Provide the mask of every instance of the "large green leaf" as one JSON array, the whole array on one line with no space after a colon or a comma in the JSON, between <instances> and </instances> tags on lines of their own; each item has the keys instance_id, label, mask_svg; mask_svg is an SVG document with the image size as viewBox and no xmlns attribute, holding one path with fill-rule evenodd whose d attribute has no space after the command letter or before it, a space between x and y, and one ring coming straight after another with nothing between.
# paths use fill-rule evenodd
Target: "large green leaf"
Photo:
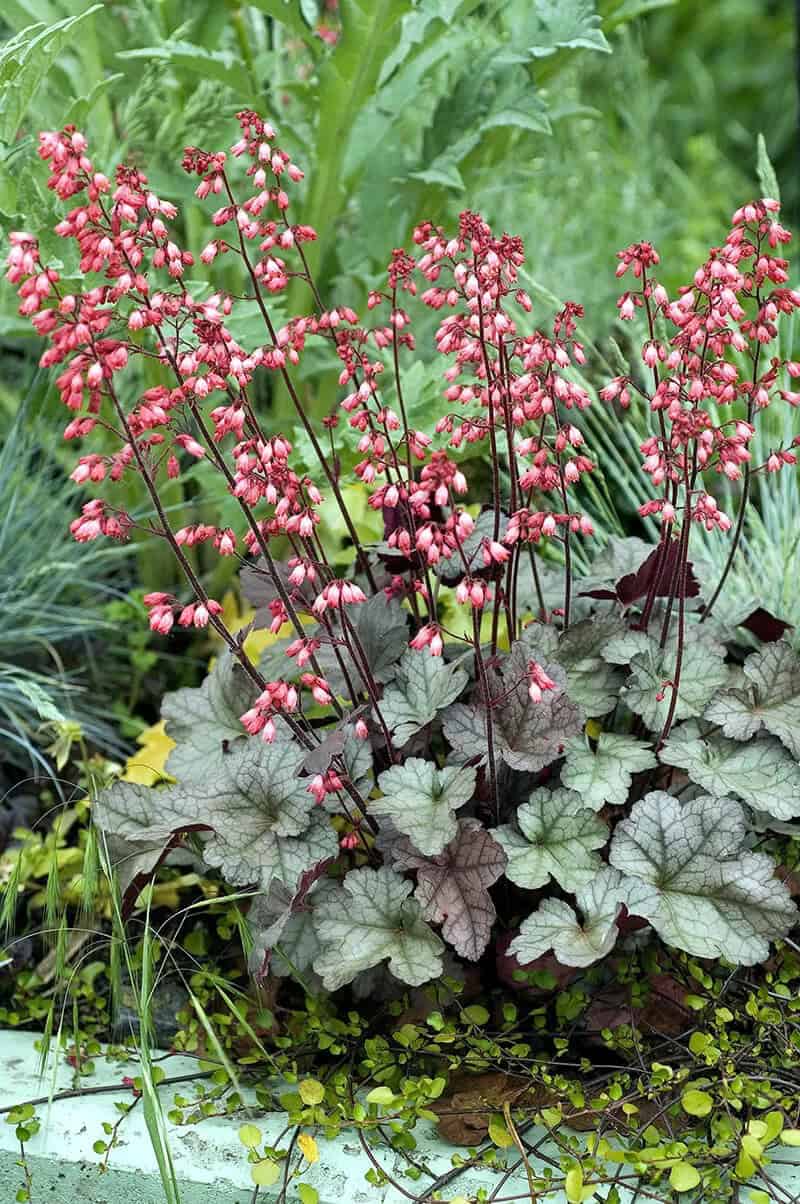
<instances>
[{"instance_id":1,"label":"large green leaf","mask_svg":"<svg viewBox=\"0 0 800 1204\"><path fill-rule=\"evenodd\" d=\"M631 913L648 919L666 943L698 957L722 957L732 963L750 965L767 959L770 941L786 934L798 916L787 887L776 878L771 857L747 851L745 815L741 806L732 799L702 796L684 804L666 792L654 791L635 804L630 815L616 827L609 854L610 862L626 876L625 903Z\"/></svg>"},{"instance_id":2,"label":"large green leaf","mask_svg":"<svg viewBox=\"0 0 800 1204\"><path fill-rule=\"evenodd\" d=\"M187 41L171 40L162 44L119 51L117 57L123 60L143 60L148 63L161 62L173 68L179 73L185 72L194 77L215 79L231 88L237 95L240 102L254 103L258 98L253 86L253 82L241 59L232 50L210 50Z\"/></svg>"},{"instance_id":3,"label":"large green leaf","mask_svg":"<svg viewBox=\"0 0 800 1204\"><path fill-rule=\"evenodd\" d=\"M315 913L315 927L323 949L313 963L326 989L335 990L351 981L360 973L388 959L388 967L393 975L409 985L418 985L441 976L443 944L423 920L419 902L409 897L413 885L384 866L377 870L366 868L351 871L344 879L336 897L329 901L323 912Z\"/></svg>"},{"instance_id":4,"label":"large green leaf","mask_svg":"<svg viewBox=\"0 0 800 1204\"><path fill-rule=\"evenodd\" d=\"M677 662L677 638L673 633L662 650L654 637L647 637L647 642L636 640L643 648L630 658L630 675L622 692L622 697L630 709L641 717L650 730L657 731L663 727L670 707L670 695ZM687 626L677 701L674 716L676 720L699 716L713 697L728 681L728 669L725 663L725 648L696 624ZM632 636L641 637L644 633L636 632L623 637L623 641L633 642Z\"/></svg>"},{"instance_id":5,"label":"large green leaf","mask_svg":"<svg viewBox=\"0 0 800 1204\"><path fill-rule=\"evenodd\" d=\"M353 126L360 110L371 99L384 62L399 40L401 18L412 8L411 0L341 0L339 9L343 30L334 51L324 59L319 69L319 82L316 103L318 117L313 177L302 219L318 231L319 240L307 246L306 254L313 272L319 266L321 249L328 246L331 227L343 208L346 198L346 182L342 175L341 166Z\"/></svg>"},{"instance_id":6,"label":"large green leaf","mask_svg":"<svg viewBox=\"0 0 800 1204\"><path fill-rule=\"evenodd\" d=\"M466 685L468 678L466 671L459 662L446 663L441 657L434 657L426 650L407 649L397 666L395 676L387 687L380 705L381 712L398 745L406 743L414 734L433 720L439 711L453 701Z\"/></svg>"},{"instance_id":7,"label":"large green leaf","mask_svg":"<svg viewBox=\"0 0 800 1204\"><path fill-rule=\"evenodd\" d=\"M552 949L557 961L564 965L585 967L607 955L615 944L618 933L617 920L626 894L622 875L611 867L603 866L588 883L575 893L580 918L569 904L560 899L546 898L533 913L522 922L519 933L510 944L509 951L523 965L533 961Z\"/></svg>"},{"instance_id":8,"label":"large green leaf","mask_svg":"<svg viewBox=\"0 0 800 1204\"><path fill-rule=\"evenodd\" d=\"M627 800L633 774L655 767L657 763L652 746L629 735L603 732L599 736L595 752L589 746L583 736L569 741L566 747L566 760L561 772L562 784L582 796L585 806L597 811L605 805L622 806Z\"/></svg>"},{"instance_id":9,"label":"large green leaf","mask_svg":"<svg viewBox=\"0 0 800 1204\"><path fill-rule=\"evenodd\" d=\"M711 701L705 713L708 719L722 726L725 735L737 740L748 740L763 728L779 739L796 759L800 761L800 658L787 642L781 640L767 645L749 656L744 662L742 685L722 692Z\"/></svg>"},{"instance_id":10,"label":"large green leaf","mask_svg":"<svg viewBox=\"0 0 800 1204\"><path fill-rule=\"evenodd\" d=\"M800 767L776 738L765 736L742 743L717 735L704 735L696 721L689 721L674 729L659 755L664 763L684 769L694 783L718 796L733 793L758 810L764 811L780 820L789 820L800 816Z\"/></svg>"},{"instance_id":11,"label":"large green leaf","mask_svg":"<svg viewBox=\"0 0 800 1204\"><path fill-rule=\"evenodd\" d=\"M314 798L307 790L307 779L298 777L305 750L290 743L268 745L252 737L231 747L204 776L163 790L118 783L98 796L95 813L99 825L108 832L142 842L169 841L176 833L193 829L208 830L202 853L207 864L220 870L226 879L236 885L259 881L266 890L274 878L292 887L309 867L337 854L337 843L326 814L315 809Z\"/></svg>"},{"instance_id":12,"label":"large green leaf","mask_svg":"<svg viewBox=\"0 0 800 1204\"><path fill-rule=\"evenodd\" d=\"M0 47L0 142L11 143L14 139L38 89L46 79L62 49L75 37L78 25L102 10L103 4L96 4L79 13L49 25L37 24L23 30Z\"/></svg>"},{"instance_id":13,"label":"large green leaf","mask_svg":"<svg viewBox=\"0 0 800 1204\"><path fill-rule=\"evenodd\" d=\"M491 832L493 837L502 845L508 860L506 875L514 883L527 889L537 889L548 884L551 877L565 890L576 891L593 879L601 864L595 850L602 848L608 838L608 828L598 816L584 806L580 796L562 787L552 791L543 788L532 792L529 802L519 807L517 814L519 831L507 824Z\"/></svg>"},{"instance_id":14,"label":"large green leaf","mask_svg":"<svg viewBox=\"0 0 800 1204\"><path fill-rule=\"evenodd\" d=\"M166 695L162 702L162 716L166 722L166 732L177 745L168 758L167 769L171 775L184 782L205 778L218 770L220 762L231 745L249 738L239 719L250 708L258 691L232 654L227 650L218 657L213 668L198 688L185 687Z\"/></svg>"},{"instance_id":15,"label":"large green leaf","mask_svg":"<svg viewBox=\"0 0 800 1204\"><path fill-rule=\"evenodd\" d=\"M249 3L266 15L280 22L295 35L307 40L309 44L313 45L312 31L303 16L298 0L249 0Z\"/></svg>"},{"instance_id":16,"label":"large green leaf","mask_svg":"<svg viewBox=\"0 0 800 1204\"><path fill-rule=\"evenodd\" d=\"M477 774L474 769L464 766L449 766L439 769L433 761L411 757L381 773L377 781L383 796L369 803L370 814L390 816L399 832L409 837L418 850L427 856L436 855L457 835L457 825L455 811L473 798Z\"/></svg>"},{"instance_id":17,"label":"large green leaf","mask_svg":"<svg viewBox=\"0 0 800 1204\"><path fill-rule=\"evenodd\" d=\"M476 819L463 819L458 822L458 834L439 855L424 858L407 840L393 843L391 852L395 868L415 871L417 875L415 898L421 903L423 918L442 925L442 934L460 955L472 961L477 961L488 946L496 913L488 888L502 875L507 860L502 849Z\"/></svg>"}]
</instances>

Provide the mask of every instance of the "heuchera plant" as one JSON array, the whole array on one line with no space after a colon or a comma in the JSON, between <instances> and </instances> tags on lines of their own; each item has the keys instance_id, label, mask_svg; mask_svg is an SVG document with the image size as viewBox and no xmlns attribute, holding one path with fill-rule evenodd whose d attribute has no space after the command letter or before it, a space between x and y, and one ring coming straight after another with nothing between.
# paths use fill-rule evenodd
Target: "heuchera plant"
<instances>
[{"instance_id":1,"label":"heuchera plant","mask_svg":"<svg viewBox=\"0 0 800 1204\"><path fill-rule=\"evenodd\" d=\"M749 448L759 414L775 400L800 402L786 385L800 368L775 354L778 318L800 306L800 293L790 288L777 202L766 198L737 210L728 236L673 299L657 280L658 254L646 241L620 252L617 276L628 277L618 316L646 319L642 364L599 391L608 405L648 407L653 431L641 447L653 494L641 512L661 519L659 544L615 539L597 552L589 579L574 579L574 541L592 539L592 525L580 507L581 479L593 470L579 419L591 398L570 369L585 362L575 329L582 307L568 302L547 330L534 327L531 300L519 284L523 244L465 211L452 235L426 222L414 232L415 252L393 250L384 285L368 294L373 324L319 296L303 251L315 231L293 219L289 193L303 176L266 121L246 110L230 154L187 148L182 165L213 204L214 236L199 254L201 269L225 256L241 269L238 295L186 282L195 260L172 233L177 209L155 195L139 167L119 166L114 181L94 169L84 137L72 127L39 138L51 189L71 207L55 231L78 244L82 277L71 292L28 233L13 233L7 271L39 336L69 415L67 440L100 436L101 450L82 453L72 477L79 485L110 487L71 523L76 540L127 539L137 523L115 498L128 477L139 476L153 506L148 535L168 543L185 577L185 594L149 593L150 626L167 637L173 627L213 628L226 647L201 687L167 695L162 711L175 746L166 767L176 784L154 788L120 782L98 797L95 810L129 899L178 845L185 845L234 888L252 888L253 969L315 973L333 991L382 963L406 985L441 976L446 950L475 963L498 943L525 966L550 952L567 966L587 966L609 953L625 929L651 927L666 943L694 955L755 964L795 922L796 910L770 856L753 846L800 813L800 662L772 621L760 646L714 610L739 542L753 475L796 463L789 446L753 465ZM187 550L201 542L243 562L245 591L277 639L256 661L209 596ZM446 362L443 412L422 429L411 426L402 365L415 351L407 309L422 284L421 302L442 314L435 346ZM164 484L197 466L221 477L238 519L224 526L213 512L177 530L162 499ZM340 413L316 425L304 411L295 369L314 341L339 358ZM253 398L258 375L272 375L291 399L318 468L308 472ZM692 529L699 523L731 541L724 577L703 598L690 561ZM319 532L323 497L337 505L353 557L345 579ZM383 520L384 541L365 546L345 500L354 480ZM308 283L309 312L278 322L275 305L293 277ZM739 514L722 513L712 491L717 473L742 483ZM241 306L258 315L261 333L244 347L228 329ZM348 481L334 443L344 425L360 456ZM139 391L128 367L146 358L163 382ZM465 470L489 466L487 497L471 491Z\"/></svg>"}]
</instances>

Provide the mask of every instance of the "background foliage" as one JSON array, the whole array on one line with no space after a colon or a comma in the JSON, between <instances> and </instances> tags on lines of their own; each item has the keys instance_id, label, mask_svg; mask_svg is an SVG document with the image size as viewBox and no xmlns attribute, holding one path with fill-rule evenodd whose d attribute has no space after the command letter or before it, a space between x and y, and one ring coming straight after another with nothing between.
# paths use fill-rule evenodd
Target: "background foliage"
<instances>
[{"instance_id":1,"label":"background foliage","mask_svg":"<svg viewBox=\"0 0 800 1204\"><path fill-rule=\"evenodd\" d=\"M800 213L792 8L785 0L597 0L341 0L338 6L310 0L105 0L4 0L0 14L0 231L36 211L42 235L52 224L50 202L25 164L37 129L74 121L88 132L98 163L146 150L156 190L181 205L187 243L199 247L201 209L172 165L185 144L225 145L235 109L252 104L288 132L307 173L306 218L319 227L328 255L318 266L324 291L360 307L387 251L423 216L446 225L466 205L525 238L534 298L573 297L585 301L596 372L613 360L614 250L636 237L650 237L676 272L699 259L736 203L758 190L756 135L763 132L791 227ZM344 1079L381 1083L393 1102L369 1105L369 1126L394 1117L396 1147L413 1160L413 1126L435 1093L408 1070L412 1055L425 1072L531 1065L536 1088L544 1084L567 1114L586 1084L573 1080L582 1064L646 1058L647 1075L612 1068L586 1090L600 1129L626 1108L618 1140L639 1175L642 1149L662 1149L649 1117L656 1112L682 1147L649 1164L650 1185L665 1185L675 1161L702 1175L706 1200L728 1199L751 1174L741 1152L762 1140L751 1127L776 1108L797 1126L797 958L785 948L762 976L716 974L683 955L669 966L618 967L613 1008L586 1016L590 997L545 973L515 985L522 1003L492 1013L458 1000L403 1001L390 1019L401 1035L388 1042L386 1008L367 1021L330 1015L312 1000L282 1012L279 1025L230 953L238 915L190 865L171 869L138 907L162 907L171 922L155 979L177 980L185 991L178 1043L187 1049L301 1071L287 1045L311 1050L327 1096L320 1113L294 1104L297 1123L341 1124ZM130 583L165 586L164 565L75 547L66 539L66 518L80 507L61 451L47 452L63 416L36 370L37 348L9 290L0 290L0 542L4 579L0 597L0 756L8 767L6 790L59 744L62 769L82 789L102 772L57 717L77 719L91 747L134 737L168 688L199 683L209 648L175 645L170 657L151 648ZM98 877L91 827L71 809L0 861L0 876L25 903L25 932L0 990L0 1022L70 1028L79 1072L120 993L120 943L105 943L114 908ZM736 612L756 593L800 630L797 476L785 471L759 501L727 593ZM638 495L637 431L632 423L612 436L596 406L592 439L611 456L612 470L592 501L600 537L619 532ZM681 987L676 1035L642 1043L645 1011L655 997L658 1027L667 1026L663 971ZM509 1141L504 1097L482 1095L481 1110L496 1107L493 1132L467 1133L491 1164ZM560 1170L581 1188L600 1177L572 1135ZM305 382L307 400L323 413L333 402L336 383L313 367ZM83 928L93 911L99 940L73 948L67 924ZM712 1098L709 1116L688 1118L685 1090ZM439 384L420 371L414 402L424 410ZM151 947L146 940L125 973L134 983ZM0 843L22 818L0 809ZM216 923L196 922L198 899L207 899ZM540 1114L533 1104L514 1114L519 1130ZM158 732L142 744L146 762L157 762ZM170 498L171 507L192 509L191 487ZM786 837L784 859L796 871L798 841ZM219 1107L214 1095L195 1101L191 1116ZM28 807L26 824L53 801L52 793ZM27 931L56 929L58 940L30 941ZM563 1060L565 1076L547 1079L554 1056ZM114 733L104 721L113 705L121 720ZM318 35L343 27L338 47ZM282 417L281 396L260 399ZM771 1186L758 1152L759 1185ZM549 1035L570 1029L570 1043Z\"/></svg>"}]
</instances>

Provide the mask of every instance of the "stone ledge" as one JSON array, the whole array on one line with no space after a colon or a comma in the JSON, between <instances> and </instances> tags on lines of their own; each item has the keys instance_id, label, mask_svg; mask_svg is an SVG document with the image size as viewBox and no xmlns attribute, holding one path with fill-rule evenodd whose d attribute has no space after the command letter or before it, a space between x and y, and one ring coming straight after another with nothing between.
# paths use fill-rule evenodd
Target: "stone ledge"
<instances>
[{"instance_id":1,"label":"stone ledge","mask_svg":"<svg viewBox=\"0 0 800 1204\"><path fill-rule=\"evenodd\" d=\"M41 1129L26 1147L35 1204L164 1204L165 1198L141 1106L125 1118L106 1173L99 1171L100 1157L92 1151L93 1142L104 1138L102 1123L116 1119L113 1101L131 1099L121 1077L133 1073L130 1066L115 1065L97 1058L95 1074L85 1085L120 1085L120 1091L37 1106ZM237 1138L241 1118L210 1118L195 1126L166 1126L182 1204L252 1204L253 1189L244 1151ZM352 1134L330 1141L319 1141L321 1158L302 1178L318 1190L321 1204L410 1204L395 1187L373 1188L363 1179L370 1165ZM35 1033L0 1032L0 1108L72 1088L73 1073L63 1057L52 1055L44 1078L40 1077ZM0 1120L0 1204L11 1204L22 1180L13 1128ZM432 1130L420 1125L416 1158L438 1176L450 1170L453 1148L438 1140ZM455 1195L473 1199L480 1188L491 1191L500 1178L490 1170L464 1172L440 1195L443 1202ZM783 1162L773 1161L769 1171L785 1192L775 1204L787 1204L800 1199L800 1164L791 1164L792 1150L786 1149ZM425 1182L402 1179L403 1161L387 1147L378 1151L382 1165L421 1197ZM285 1127L285 1115L277 1113L254 1118L267 1141L276 1140ZM525 1174L515 1173L502 1185L501 1196L526 1200ZM169 1076L191 1074L197 1067L192 1059L176 1057L169 1060ZM275 1202L279 1187L260 1189L259 1204ZM171 1107L176 1085L163 1085L165 1112ZM547 1197L547 1204L564 1204L564 1194L554 1192ZM298 1196L290 1189L285 1204L296 1204ZM633 1194L621 1191L622 1204L630 1204ZM687 1193L679 1198L688 1203L692 1197Z\"/></svg>"}]
</instances>

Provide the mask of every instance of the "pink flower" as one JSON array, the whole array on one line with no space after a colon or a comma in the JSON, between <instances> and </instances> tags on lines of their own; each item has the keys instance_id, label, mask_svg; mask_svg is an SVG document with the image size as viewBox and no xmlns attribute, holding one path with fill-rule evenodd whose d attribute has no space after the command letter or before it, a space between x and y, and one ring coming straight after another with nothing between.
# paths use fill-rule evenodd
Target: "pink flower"
<instances>
[{"instance_id":1,"label":"pink flower","mask_svg":"<svg viewBox=\"0 0 800 1204\"><path fill-rule=\"evenodd\" d=\"M557 689L557 684L537 661L529 660L528 665L529 684L528 691L529 697L534 704L540 703L544 692Z\"/></svg>"}]
</instances>

